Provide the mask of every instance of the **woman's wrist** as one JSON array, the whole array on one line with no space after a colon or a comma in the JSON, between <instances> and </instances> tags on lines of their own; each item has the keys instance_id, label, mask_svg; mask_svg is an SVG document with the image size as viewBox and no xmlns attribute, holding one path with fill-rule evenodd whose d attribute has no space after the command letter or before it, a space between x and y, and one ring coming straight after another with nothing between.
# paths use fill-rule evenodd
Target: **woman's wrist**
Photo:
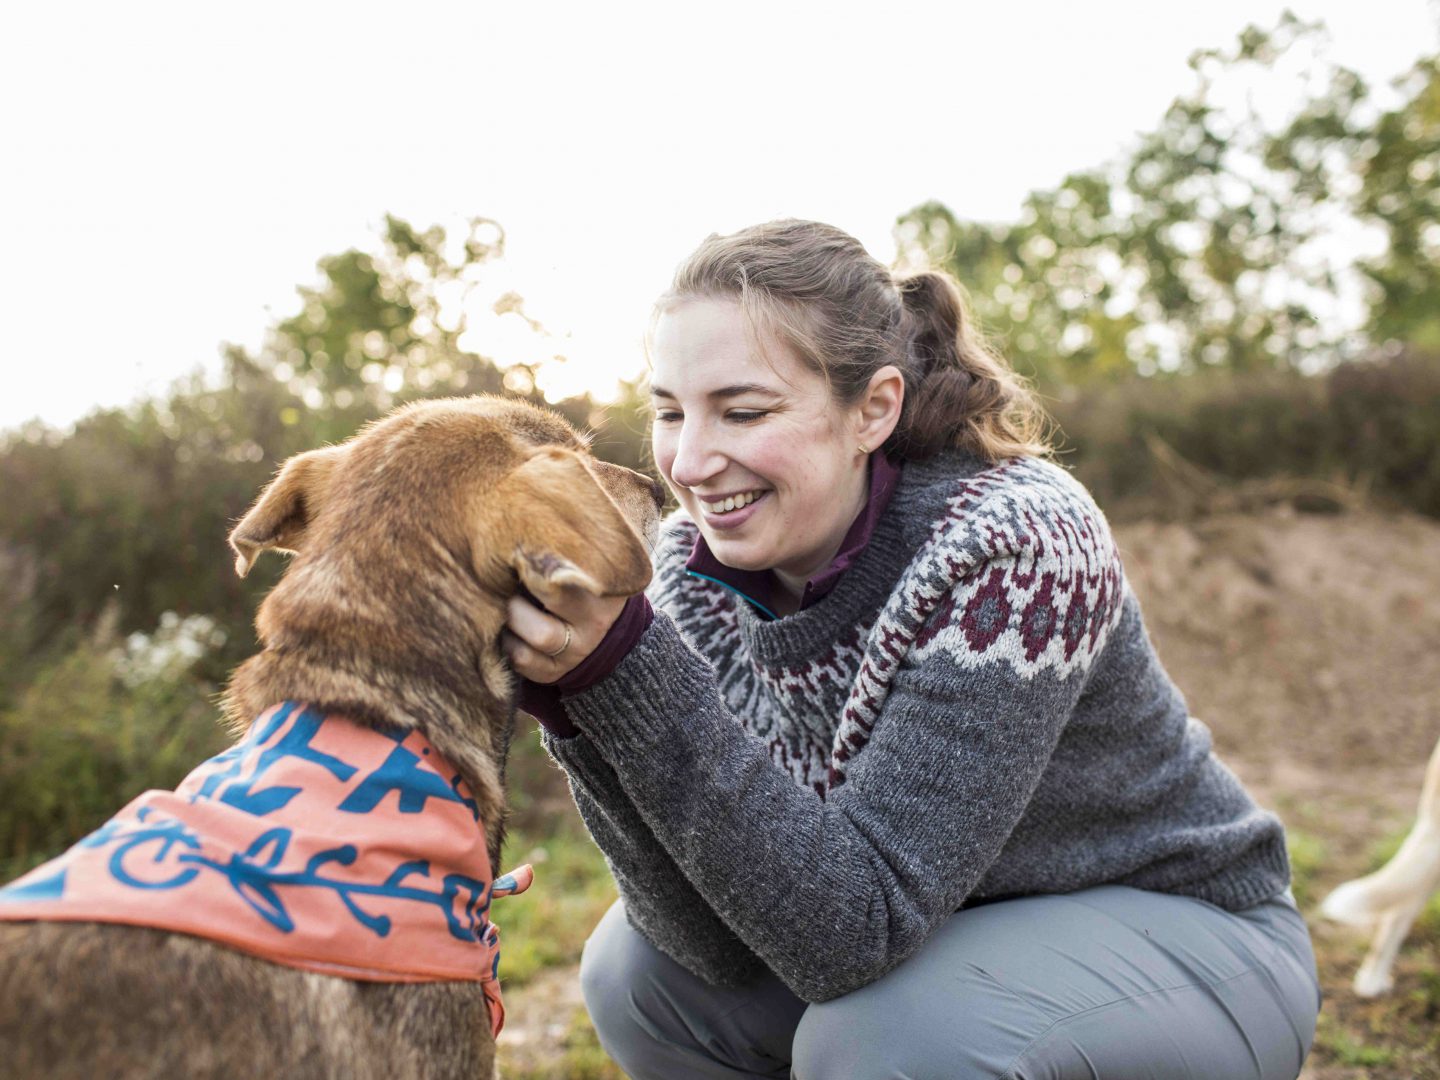
<instances>
[{"instance_id":1,"label":"woman's wrist","mask_svg":"<svg viewBox=\"0 0 1440 1080\"><path fill-rule=\"evenodd\" d=\"M598 646L582 661L553 684L539 684L526 679L521 679L517 699L517 708L535 717L538 723L553 735L560 738L570 738L580 733L566 714L562 694L575 693L593 686L611 674L640 639L653 620L653 610L643 593L631 597Z\"/></svg>"},{"instance_id":2,"label":"woman's wrist","mask_svg":"<svg viewBox=\"0 0 1440 1080\"><path fill-rule=\"evenodd\" d=\"M563 694L575 693L593 686L611 674L639 641L653 619L653 610L646 596L640 592L629 599L599 645L577 665L558 680L555 685Z\"/></svg>"}]
</instances>

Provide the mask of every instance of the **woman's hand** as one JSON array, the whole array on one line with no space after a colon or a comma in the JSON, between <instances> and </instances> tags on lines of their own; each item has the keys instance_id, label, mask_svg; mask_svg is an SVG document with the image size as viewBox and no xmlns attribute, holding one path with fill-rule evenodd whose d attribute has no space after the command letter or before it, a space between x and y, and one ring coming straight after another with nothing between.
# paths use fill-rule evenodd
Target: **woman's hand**
<instances>
[{"instance_id":1,"label":"woman's hand","mask_svg":"<svg viewBox=\"0 0 1440 1080\"><path fill-rule=\"evenodd\" d=\"M626 597L597 597L576 586L562 586L544 598L544 609L518 593L507 604L507 622L501 636L501 645L516 673L532 682L546 684L556 682L576 667L597 648L625 607Z\"/></svg>"}]
</instances>

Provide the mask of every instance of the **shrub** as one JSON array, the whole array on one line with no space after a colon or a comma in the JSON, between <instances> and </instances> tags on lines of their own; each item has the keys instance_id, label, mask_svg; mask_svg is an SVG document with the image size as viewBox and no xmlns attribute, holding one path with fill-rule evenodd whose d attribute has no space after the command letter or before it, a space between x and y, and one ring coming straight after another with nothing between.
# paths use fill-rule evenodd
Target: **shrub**
<instances>
[{"instance_id":1,"label":"shrub","mask_svg":"<svg viewBox=\"0 0 1440 1080\"><path fill-rule=\"evenodd\" d=\"M1366 493L1391 504L1440 518L1440 355L1415 352L1340 366L1322 377L1293 372L1219 373L1132 380L1123 384L1094 387L1051 406L1061 433L1062 459L1093 492L1103 507L1119 516L1166 515L1197 508L1210 495L1248 482L1293 481L1256 489L1322 501L1325 491Z\"/></svg>"},{"instance_id":2,"label":"shrub","mask_svg":"<svg viewBox=\"0 0 1440 1080\"><path fill-rule=\"evenodd\" d=\"M0 715L0 878L5 881L53 856L104 822L136 795L149 788L171 788L200 761L218 751L227 742L211 700L215 687L193 676L188 664L175 662L163 667L144 666L137 642L126 650L116 645L112 631L102 624L101 631L41 665L35 678Z\"/></svg>"}]
</instances>

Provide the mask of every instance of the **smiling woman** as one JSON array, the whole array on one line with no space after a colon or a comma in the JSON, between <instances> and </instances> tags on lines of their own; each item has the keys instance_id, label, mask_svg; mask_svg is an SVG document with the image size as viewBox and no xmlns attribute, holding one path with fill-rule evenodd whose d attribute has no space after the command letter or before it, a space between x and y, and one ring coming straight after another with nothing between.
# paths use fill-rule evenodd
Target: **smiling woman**
<instances>
[{"instance_id":1,"label":"smiling woman","mask_svg":"<svg viewBox=\"0 0 1440 1080\"><path fill-rule=\"evenodd\" d=\"M888 364L875 373L860 400L844 408L831 401L826 385L783 340L756 341L740 304L725 300L691 299L668 306L656 324L651 350L655 415L652 444L656 464L683 507L702 530L716 559L734 569L772 572L778 585L770 609L786 614L798 608L805 582L830 563L866 501L868 448L884 443L900 418L904 381L898 369Z\"/></svg>"},{"instance_id":2,"label":"smiling woman","mask_svg":"<svg viewBox=\"0 0 1440 1080\"><path fill-rule=\"evenodd\" d=\"M1283 830L1219 761L1155 654L1102 512L1036 438L1042 418L1009 366L978 343L956 283L940 273L896 277L842 231L813 222L781 221L705 240L658 303L652 339L655 462L681 505L662 526L651 587L618 610L569 594L511 603L511 659L587 825L611 864L622 898L591 935L582 964L582 989L603 1046L633 1077L995 1077L1044 1076L1295 1077L1308 1050L1320 1003L1308 933L1291 899Z\"/></svg>"}]
</instances>

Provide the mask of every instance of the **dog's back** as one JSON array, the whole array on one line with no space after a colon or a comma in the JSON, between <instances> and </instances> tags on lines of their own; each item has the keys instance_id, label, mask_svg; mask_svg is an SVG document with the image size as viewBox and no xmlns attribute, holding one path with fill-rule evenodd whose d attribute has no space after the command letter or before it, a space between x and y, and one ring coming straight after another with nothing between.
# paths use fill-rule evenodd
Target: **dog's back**
<instances>
[{"instance_id":1,"label":"dog's back","mask_svg":"<svg viewBox=\"0 0 1440 1080\"><path fill-rule=\"evenodd\" d=\"M199 938L144 928L105 924L0 923L0 1077L93 1080L97 1077L159 1078L342 1077L360 1080L403 1077L485 1077L491 1075L494 1049L485 997L477 984L460 982L409 984L358 982L272 965Z\"/></svg>"}]
</instances>

